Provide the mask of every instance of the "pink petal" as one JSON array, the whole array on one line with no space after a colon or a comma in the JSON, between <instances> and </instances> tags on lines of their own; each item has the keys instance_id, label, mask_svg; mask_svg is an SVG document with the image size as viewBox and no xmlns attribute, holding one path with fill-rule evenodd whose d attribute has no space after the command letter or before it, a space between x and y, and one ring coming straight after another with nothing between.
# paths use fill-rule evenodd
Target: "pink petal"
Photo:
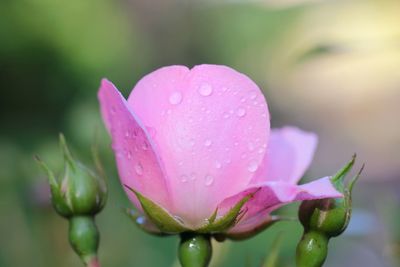
<instances>
[{"instance_id":1,"label":"pink petal","mask_svg":"<svg viewBox=\"0 0 400 267\"><path fill-rule=\"evenodd\" d=\"M116 158L119 175L122 184L130 187L167 209L171 208L167 185L150 137L136 116L130 110L126 101L112 83L103 78L98 95L101 107L101 111L103 118L112 138L112 145ZM125 188L126 192L137 208L142 209L133 193Z\"/></svg>"},{"instance_id":2,"label":"pink petal","mask_svg":"<svg viewBox=\"0 0 400 267\"><path fill-rule=\"evenodd\" d=\"M273 220L272 216L270 214L271 210L267 209L250 218L246 217L246 219L243 218L240 222L233 227L234 228L229 229L228 233L235 234L244 233L253 230L259 226L264 224Z\"/></svg>"},{"instance_id":3,"label":"pink petal","mask_svg":"<svg viewBox=\"0 0 400 267\"><path fill-rule=\"evenodd\" d=\"M249 182L262 160L264 155L263 147L267 145L269 132L269 115L266 101L259 88L246 76L228 67L213 65L199 65L190 70L183 66L164 67L146 76L138 82L130 96L128 102L133 111L139 116L145 125L154 129L154 139L166 170L171 187L171 192L178 215L193 225L201 224L205 218L210 216L218 203L228 196L241 191Z\"/></svg>"},{"instance_id":4,"label":"pink petal","mask_svg":"<svg viewBox=\"0 0 400 267\"><path fill-rule=\"evenodd\" d=\"M317 137L314 133L306 132L294 127L286 127L279 129L272 129L266 153L262 165L258 170L251 183L260 183L266 181L279 181L296 184L300 180L311 163L317 144Z\"/></svg>"},{"instance_id":5,"label":"pink petal","mask_svg":"<svg viewBox=\"0 0 400 267\"><path fill-rule=\"evenodd\" d=\"M242 192L232 197L225 199L218 207L218 214L224 214L239 201L245 196L250 193L255 194L245 205L242 209L246 213L242 219L243 222L267 210L271 211L276 209L284 204L286 204L297 201L310 200L314 199L335 198L342 197L342 194L335 189L330 180L330 177L325 177L300 186L295 184L280 182L267 182L257 185Z\"/></svg>"}]
</instances>

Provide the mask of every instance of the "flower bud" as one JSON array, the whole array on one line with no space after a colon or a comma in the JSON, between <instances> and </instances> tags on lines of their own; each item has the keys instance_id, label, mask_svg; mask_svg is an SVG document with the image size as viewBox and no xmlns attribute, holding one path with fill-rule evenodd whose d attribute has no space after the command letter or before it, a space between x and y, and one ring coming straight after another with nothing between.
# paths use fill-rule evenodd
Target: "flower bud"
<instances>
[{"instance_id":1,"label":"flower bud","mask_svg":"<svg viewBox=\"0 0 400 267\"><path fill-rule=\"evenodd\" d=\"M337 190L343 194L343 198L330 198L317 200L305 201L300 205L299 212L299 219L304 228L304 233L297 247L296 260L298 267L321 267L325 261L327 255L329 239L340 235L347 228L351 215L351 198L352 188L362 172L364 164L359 172L350 182L347 187L344 183L345 176L350 172L355 162L355 155L351 160L330 179Z\"/></svg>"},{"instance_id":2,"label":"flower bud","mask_svg":"<svg viewBox=\"0 0 400 267\"><path fill-rule=\"evenodd\" d=\"M73 158L67 146L64 136L60 133L60 144L63 154L65 163L64 172L61 178L61 182L56 179L52 171L48 168L46 164L37 157L35 157L44 170L47 172L50 184L52 200L53 205L56 211L62 216L68 218L72 216L83 215L94 215L101 211L105 204L107 196L107 189L100 165L96 161L98 169L96 173Z\"/></svg>"},{"instance_id":3,"label":"flower bud","mask_svg":"<svg viewBox=\"0 0 400 267\"><path fill-rule=\"evenodd\" d=\"M99 244L99 233L95 221L95 215L101 211L105 204L107 196L107 189L102 168L96 152L93 153L97 169L96 173L73 158L67 146L64 136L60 133L60 143L64 158L65 163L64 172L59 182L51 171L43 161L36 157L37 161L43 169L47 172L51 190L51 196L53 205L57 213L69 220L69 239L71 246L85 264L87 266L99 266L97 258L97 252Z\"/></svg>"},{"instance_id":4,"label":"flower bud","mask_svg":"<svg viewBox=\"0 0 400 267\"><path fill-rule=\"evenodd\" d=\"M325 234L328 237L334 237L339 235L346 229L351 217L351 191L354 184L358 178L362 170L353 178L347 188L344 183L344 178L353 167L355 160L355 155L352 160L348 163L330 179L337 190L343 194L343 198L332 198L308 201L304 201L301 205L299 211L299 219L306 231L318 231Z\"/></svg>"}]
</instances>

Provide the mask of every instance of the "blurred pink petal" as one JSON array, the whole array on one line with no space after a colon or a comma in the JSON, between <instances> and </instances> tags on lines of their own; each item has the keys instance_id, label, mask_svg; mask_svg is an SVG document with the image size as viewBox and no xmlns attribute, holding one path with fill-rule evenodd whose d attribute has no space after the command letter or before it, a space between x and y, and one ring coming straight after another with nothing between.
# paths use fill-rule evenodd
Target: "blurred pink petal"
<instances>
[{"instance_id":1,"label":"blurred pink petal","mask_svg":"<svg viewBox=\"0 0 400 267\"><path fill-rule=\"evenodd\" d=\"M160 205L167 209L171 209L171 202L169 198L167 183L149 135L139 120L131 111L128 106L126 101L110 81L103 79L101 85L98 95L101 106L101 113L112 138L112 145L116 158L121 183L127 185L136 190ZM133 193L125 188L129 197L135 204L137 208L141 209L140 205Z\"/></svg>"},{"instance_id":2,"label":"blurred pink petal","mask_svg":"<svg viewBox=\"0 0 400 267\"><path fill-rule=\"evenodd\" d=\"M164 67L146 76L138 82L128 99L129 105L145 125L154 129L154 138L160 158L163 160L175 207L175 214L191 225L200 225L213 212L217 204L227 197L242 190L250 181L263 158L269 134L269 115L266 101L259 88L246 76L228 67L212 65L199 65L190 70L183 66Z\"/></svg>"},{"instance_id":3,"label":"blurred pink petal","mask_svg":"<svg viewBox=\"0 0 400 267\"><path fill-rule=\"evenodd\" d=\"M266 181L281 181L295 184L300 180L311 163L317 145L318 137L313 133L303 131L295 127L289 127L287 126L280 129L272 129L266 153L262 164L250 183L258 183Z\"/></svg>"}]
</instances>

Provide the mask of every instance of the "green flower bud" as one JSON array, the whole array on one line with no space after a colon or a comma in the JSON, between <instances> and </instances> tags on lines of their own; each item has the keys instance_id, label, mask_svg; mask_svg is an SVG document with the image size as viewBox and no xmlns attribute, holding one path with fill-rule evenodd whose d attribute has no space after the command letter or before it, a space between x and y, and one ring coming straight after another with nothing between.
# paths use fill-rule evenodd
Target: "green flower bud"
<instances>
[{"instance_id":1,"label":"green flower bud","mask_svg":"<svg viewBox=\"0 0 400 267\"><path fill-rule=\"evenodd\" d=\"M182 233L181 236L181 240L178 252L178 256L182 267L207 267L211 259L212 253L212 248L210 239L210 235L200 235L193 233Z\"/></svg>"},{"instance_id":2,"label":"green flower bud","mask_svg":"<svg viewBox=\"0 0 400 267\"><path fill-rule=\"evenodd\" d=\"M343 193L343 198L335 198L305 201L300 205L299 212L299 219L304 228L304 233L302 238L297 247L296 262L298 267L321 267L325 261L327 255L329 239L340 235L347 228L351 215L351 198L352 188L362 172L364 164L359 172L350 182L347 187L344 182L345 176L350 172L355 162L355 155L351 160L331 178L331 182L339 192Z\"/></svg>"},{"instance_id":3,"label":"green flower bud","mask_svg":"<svg viewBox=\"0 0 400 267\"><path fill-rule=\"evenodd\" d=\"M351 191L354 184L358 178L362 170L354 177L347 188L344 186L344 178L354 165L355 157L332 177L331 180L337 190L344 194L344 198L336 198L305 201L301 204L299 211L299 219L306 231L318 231L325 234L328 237L334 237L339 235L347 228L351 215Z\"/></svg>"},{"instance_id":4,"label":"green flower bud","mask_svg":"<svg viewBox=\"0 0 400 267\"><path fill-rule=\"evenodd\" d=\"M107 188L105 182L103 171L95 149L93 153L97 169L96 173L73 158L67 146L64 136L60 133L60 144L64 157L65 165L64 172L61 178L57 179L47 165L36 156L36 160L48 175L51 190L52 202L57 213L69 220L69 240L72 247L87 267L98 267L97 252L99 244L99 233L95 221L95 215L101 211L105 204L107 196Z\"/></svg>"},{"instance_id":5,"label":"green flower bud","mask_svg":"<svg viewBox=\"0 0 400 267\"><path fill-rule=\"evenodd\" d=\"M52 171L48 168L46 164L37 157L36 158L39 163L48 175L51 189L52 201L55 210L62 216L67 218L78 215L94 215L101 211L105 204L107 196L107 189L101 167L95 154L95 159L98 171L95 172L88 168L78 161L73 158L66 144L64 136L60 133L60 145L63 153L65 164L63 176L58 180L56 179Z\"/></svg>"}]
</instances>

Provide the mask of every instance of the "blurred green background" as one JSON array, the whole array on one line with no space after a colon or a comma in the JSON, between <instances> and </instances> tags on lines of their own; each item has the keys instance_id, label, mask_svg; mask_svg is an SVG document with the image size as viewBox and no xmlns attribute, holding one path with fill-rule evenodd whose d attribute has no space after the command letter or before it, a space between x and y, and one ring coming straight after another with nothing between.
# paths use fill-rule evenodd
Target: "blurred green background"
<instances>
[{"instance_id":1,"label":"blurred green background","mask_svg":"<svg viewBox=\"0 0 400 267\"><path fill-rule=\"evenodd\" d=\"M91 163L90 148L96 128L100 135L101 152L109 177L110 192L108 204L97 220L101 233L100 258L103 266L176 266L176 250L178 241L177 237L159 238L149 236L139 231L120 209L130 205L118 181L109 138L100 119L96 94L102 77L108 77L126 96L141 76L161 66L179 64L191 66L203 63L211 63L228 65L250 76L265 92L271 111L273 128L290 123L319 134L320 141L315 160L305 180L332 174L357 151L360 162L366 162L366 170L354 194L354 216L346 234L331 242L327 266L398 266L400 251L399 211L400 205L400 18L400 2L396 0L345 0L341 1L263 0L254 1L112 0L61 1L47 0L1 0L0 8L0 266L81 266L67 242L67 222L54 213L49 202L49 191L46 178L33 161L33 155L38 154L55 169L62 170L62 162L57 140L58 132L64 132L76 155L86 163ZM261 266L279 232L283 237L279 266L294 266L295 246L301 235L301 228L298 222L282 222L249 241L216 244L213 266ZM280 211L295 217L297 204Z\"/></svg>"}]
</instances>

